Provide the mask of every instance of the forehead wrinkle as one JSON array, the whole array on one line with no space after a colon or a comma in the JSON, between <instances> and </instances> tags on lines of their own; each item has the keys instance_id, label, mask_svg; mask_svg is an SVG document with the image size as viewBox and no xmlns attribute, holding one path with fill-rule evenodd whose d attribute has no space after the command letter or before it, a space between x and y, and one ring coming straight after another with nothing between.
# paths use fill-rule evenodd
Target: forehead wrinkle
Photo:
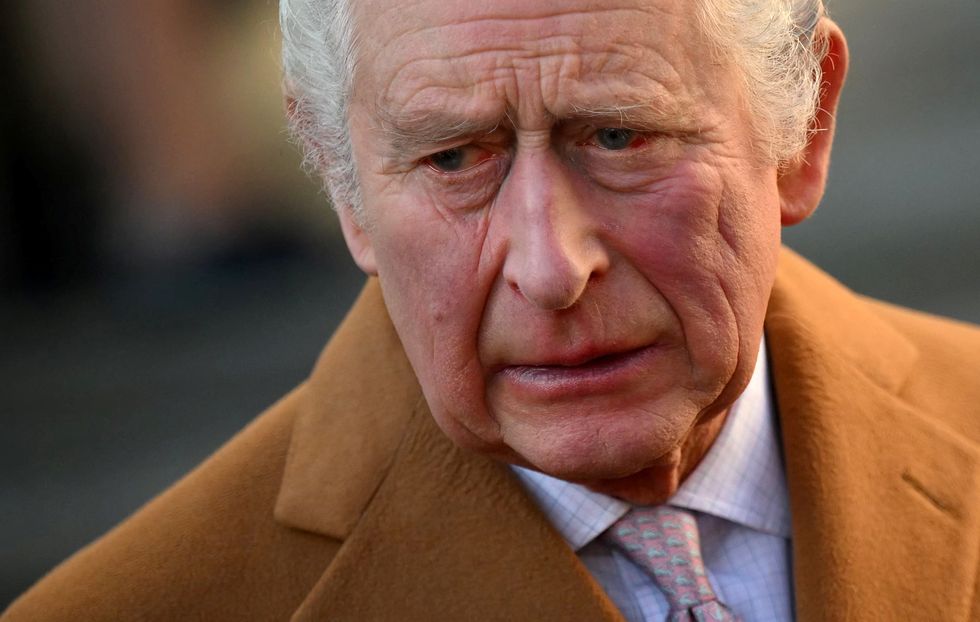
<instances>
[{"instance_id":1,"label":"forehead wrinkle","mask_svg":"<svg viewBox=\"0 0 980 622\"><path fill-rule=\"evenodd\" d=\"M374 102L377 128L397 151L416 148L423 144L445 143L464 137L490 133L502 123L515 128L532 125L539 130L570 119L602 121L638 129L681 129L699 126L686 87L672 63L654 50L655 60L646 53L652 50L631 42L610 40L602 50L586 44L559 28L555 35L537 31L534 37L495 45L469 37L450 37L457 49L434 50L424 41L417 50L429 50L422 56L412 56L394 67L389 79L376 75L382 86ZM532 103L521 90L527 86L517 76L527 70L537 73ZM645 71L629 70L634 63L644 62ZM388 39L381 45L382 49L402 43ZM475 23L485 18L479 16L462 23ZM429 25L416 33L443 27ZM507 17L503 21L523 20L527 17ZM451 110L464 111L456 114L445 114Z\"/></svg>"},{"instance_id":2,"label":"forehead wrinkle","mask_svg":"<svg viewBox=\"0 0 980 622\"><path fill-rule=\"evenodd\" d=\"M634 40L618 41L615 29L608 31L606 21L634 23L652 16L665 23L663 18L672 14L667 7L652 6L650 2L632 7L618 7L571 10L547 10L534 12L536 3L524 1L515 10L529 13L525 15L512 15L493 12L501 10L494 1L484 8L488 14L479 14L479 4L472 9L478 13L452 23L430 15L428 21L411 20L411 11L403 13L398 19L385 20L368 18L372 26L396 24L370 37L362 35L361 39L374 41L370 55L376 57L394 54L407 48L435 51L432 47L439 41L450 41L455 46L462 45L464 49L447 50L444 56L457 59L471 54L465 47L476 46L471 52L489 51L495 53L534 52L533 47L548 43L550 39L566 39L568 51L581 50L581 41L589 41L605 46L636 45ZM485 46L489 40L502 47L482 51L479 46ZM576 18L584 18L577 28L567 24ZM620 13L637 15L623 17ZM410 44L411 39L417 39L416 43ZM515 23L523 25L515 28Z\"/></svg>"},{"instance_id":3,"label":"forehead wrinkle","mask_svg":"<svg viewBox=\"0 0 980 622\"><path fill-rule=\"evenodd\" d=\"M458 28L471 28L475 26L484 26L491 28L496 25L512 28L515 23L528 22L526 32L542 32L534 23L542 20L585 18L593 22L599 21L598 15L614 15L620 13L637 13L641 16L654 16L658 19L673 14L664 7L656 7L645 4L641 6L545 11L523 15L516 15L505 13L497 13L477 14L455 22L430 23L420 27L408 27L391 33L389 40L410 34L425 35L431 31ZM535 2L524 2L520 8L524 10L534 10ZM489 10L499 9L494 3L489 3ZM405 23L404 19L398 19L398 23ZM399 14L404 15L404 10L400 9Z\"/></svg>"},{"instance_id":4,"label":"forehead wrinkle","mask_svg":"<svg viewBox=\"0 0 980 622\"><path fill-rule=\"evenodd\" d=\"M632 109L655 102L676 99L681 93L673 93L663 78L644 72L626 69L636 58L618 50L581 53L579 49L543 51L536 53L525 50L504 50L490 48L472 52L463 57L454 57L450 65L439 65L450 59L439 57L415 58L399 66L376 98L375 107L387 121L392 122L399 117L410 118L417 115L400 113L415 108L425 111L447 106L453 92L467 92L466 99L488 98L506 102L496 108L515 105L522 98L519 87L533 84L545 91L539 95L548 101L545 107L558 116L591 109L588 103L565 105L566 101L584 100L589 101L597 98L583 95L588 91L605 91L608 106L619 106ZM671 71L665 78L674 84L676 72ZM667 62L658 63L658 67L672 69ZM437 75L440 83L432 83ZM658 108L668 107L664 102ZM399 113L387 113L388 109Z\"/></svg>"},{"instance_id":5,"label":"forehead wrinkle","mask_svg":"<svg viewBox=\"0 0 980 622\"><path fill-rule=\"evenodd\" d=\"M454 91L466 90L480 84L455 84L456 77L455 72L449 76L447 84L428 83L433 77L440 74L435 71L415 71L416 75L403 76L410 68L446 59L429 57L418 59L413 59L399 67L394 76L378 94L373 103L373 114L377 122L376 127L389 144L398 150L416 148L420 145L445 142L464 136L491 133L499 123L503 107L493 103L496 98L485 98L481 103L470 93L468 105L459 105L459 98L452 95ZM482 106L472 106L474 100ZM403 93L408 93L407 97L398 97Z\"/></svg>"},{"instance_id":6,"label":"forehead wrinkle","mask_svg":"<svg viewBox=\"0 0 980 622\"><path fill-rule=\"evenodd\" d=\"M599 48L584 43L581 37L567 33L544 34L535 32L535 36L502 38L487 36L470 39L453 39L454 46L450 49L435 49L430 41L420 45L417 54L392 68L376 80L384 84L383 92L388 93L401 81L411 82L430 79L441 68L438 63L449 63L449 69L462 85L480 73L518 68L529 61L541 61L575 59L578 65L585 66L591 73L614 72L641 60L642 52L635 51L642 45L604 40ZM405 44L397 45L395 41L389 41L378 48L383 51L390 46L402 50Z\"/></svg>"}]
</instances>

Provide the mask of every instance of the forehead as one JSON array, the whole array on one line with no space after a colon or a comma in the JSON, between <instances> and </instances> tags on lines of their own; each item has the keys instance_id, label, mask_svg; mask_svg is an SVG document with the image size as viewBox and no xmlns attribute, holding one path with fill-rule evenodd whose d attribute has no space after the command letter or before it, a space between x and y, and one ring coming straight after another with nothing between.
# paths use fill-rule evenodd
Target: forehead
<instances>
[{"instance_id":1,"label":"forehead","mask_svg":"<svg viewBox=\"0 0 980 622\"><path fill-rule=\"evenodd\" d=\"M387 0L362 0L355 4L355 20L358 29L359 65L355 83L355 100L396 118L413 118L444 109L490 117L515 114L521 117L567 117L578 111L642 105L679 113L710 102L714 94L707 87L724 75L694 17L697 3L691 0L422 0L410 3Z\"/></svg>"}]
</instances>

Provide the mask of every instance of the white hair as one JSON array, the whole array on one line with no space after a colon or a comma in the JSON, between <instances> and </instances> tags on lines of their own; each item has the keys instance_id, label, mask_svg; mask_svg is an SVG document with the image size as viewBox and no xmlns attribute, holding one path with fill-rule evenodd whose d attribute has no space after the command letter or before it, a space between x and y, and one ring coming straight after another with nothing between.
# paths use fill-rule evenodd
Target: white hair
<instances>
[{"instance_id":1,"label":"white hair","mask_svg":"<svg viewBox=\"0 0 980 622\"><path fill-rule=\"evenodd\" d=\"M825 11L823 0L700 0L700 20L705 32L721 53L734 56L754 120L756 139L765 160L771 163L783 164L797 159L810 138L822 88L821 62L827 53L827 40L816 34L816 28Z\"/></svg>"},{"instance_id":2,"label":"white hair","mask_svg":"<svg viewBox=\"0 0 980 622\"><path fill-rule=\"evenodd\" d=\"M287 102L287 119L290 130L304 151L304 165L311 173L321 177L335 209L348 209L360 214L360 186L349 131L349 107L357 55L356 30L348 0L280 0L280 22L282 33L283 89Z\"/></svg>"},{"instance_id":3,"label":"white hair","mask_svg":"<svg viewBox=\"0 0 980 622\"><path fill-rule=\"evenodd\" d=\"M723 54L734 55L755 122L756 137L768 162L781 164L799 157L812 132L821 89L820 64L826 52L826 42L815 35L816 26L825 13L824 0L699 0L699 19L709 39ZM323 179L335 209L349 209L359 217L361 203L359 183L349 130L349 105L357 58L357 37L349 0L280 0L280 19L283 36L283 89L288 102L287 114L290 130L304 150L306 167Z\"/></svg>"}]
</instances>

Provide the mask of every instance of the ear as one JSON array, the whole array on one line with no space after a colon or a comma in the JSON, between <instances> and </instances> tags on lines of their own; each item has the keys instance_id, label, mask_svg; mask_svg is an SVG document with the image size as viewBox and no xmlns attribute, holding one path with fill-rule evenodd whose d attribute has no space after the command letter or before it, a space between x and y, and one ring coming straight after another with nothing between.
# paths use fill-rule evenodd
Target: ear
<instances>
[{"instance_id":1,"label":"ear","mask_svg":"<svg viewBox=\"0 0 980 622\"><path fill-rule=\"evenodd\" d=\"M796 224L810 216L817 207L823 195L829 168L837 106L846 75L848 63L848 53L846 41L842 31L831 19L823 17L817 27L815 37L825 39L828 51L821 62L821 93L813 127L815 131L803 151L785 169L781 170L778 181L782 225L787 226Z\"/></svg>"},{"instance_id":2,"label":"ear","mask_svg":"<svg viewBox=\"0 0 980 622\"><path fill-rule=\"evenodd\" d=\"M360 222L358 217L353 214L350 206L337 206L337 213L340 221L342 232L349 250L355 262L363 272L369 275L377 276L377 269L373 244L368 233Z\"/></svg>"}]
</instances>

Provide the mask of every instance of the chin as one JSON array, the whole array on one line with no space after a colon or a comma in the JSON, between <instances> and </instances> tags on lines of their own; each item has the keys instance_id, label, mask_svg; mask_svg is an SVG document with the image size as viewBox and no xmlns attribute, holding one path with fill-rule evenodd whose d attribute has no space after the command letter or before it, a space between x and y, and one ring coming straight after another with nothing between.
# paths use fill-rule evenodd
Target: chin
<instances>
[{"instance_id":1,"label":"chin","mask_svg":"<svg viewBox=\"0 0 980 622\"><path fill-rule=\"evenodd\" d=\"M617 498L635 505L660 505L665 503L678 489L680 482L678 463L668 463L648 468L629 476L621 478L590 480L578 482L596 492Z\"/></svg>"},{"instance_id":2,"label":"chin","mask_svg":"<svg viewBox=\"0 0 980 622\"><path fill-rule=\"evenodd\" d=\"M564 480L583 483L606 481L631 481L669 461L682 437L679 432L688 426L675 425L664 426L662 421L658 421L659 425L646 427L646 433L637 433L638 427L633 417L621 421L605 422L603 428L585 424L580 420L573 420L577 425L556 426L556 429L535 429L532 434L518 434L508 437L506 426L503 440L512 451L537 470Z\"/></svg>"}]
</instances>

